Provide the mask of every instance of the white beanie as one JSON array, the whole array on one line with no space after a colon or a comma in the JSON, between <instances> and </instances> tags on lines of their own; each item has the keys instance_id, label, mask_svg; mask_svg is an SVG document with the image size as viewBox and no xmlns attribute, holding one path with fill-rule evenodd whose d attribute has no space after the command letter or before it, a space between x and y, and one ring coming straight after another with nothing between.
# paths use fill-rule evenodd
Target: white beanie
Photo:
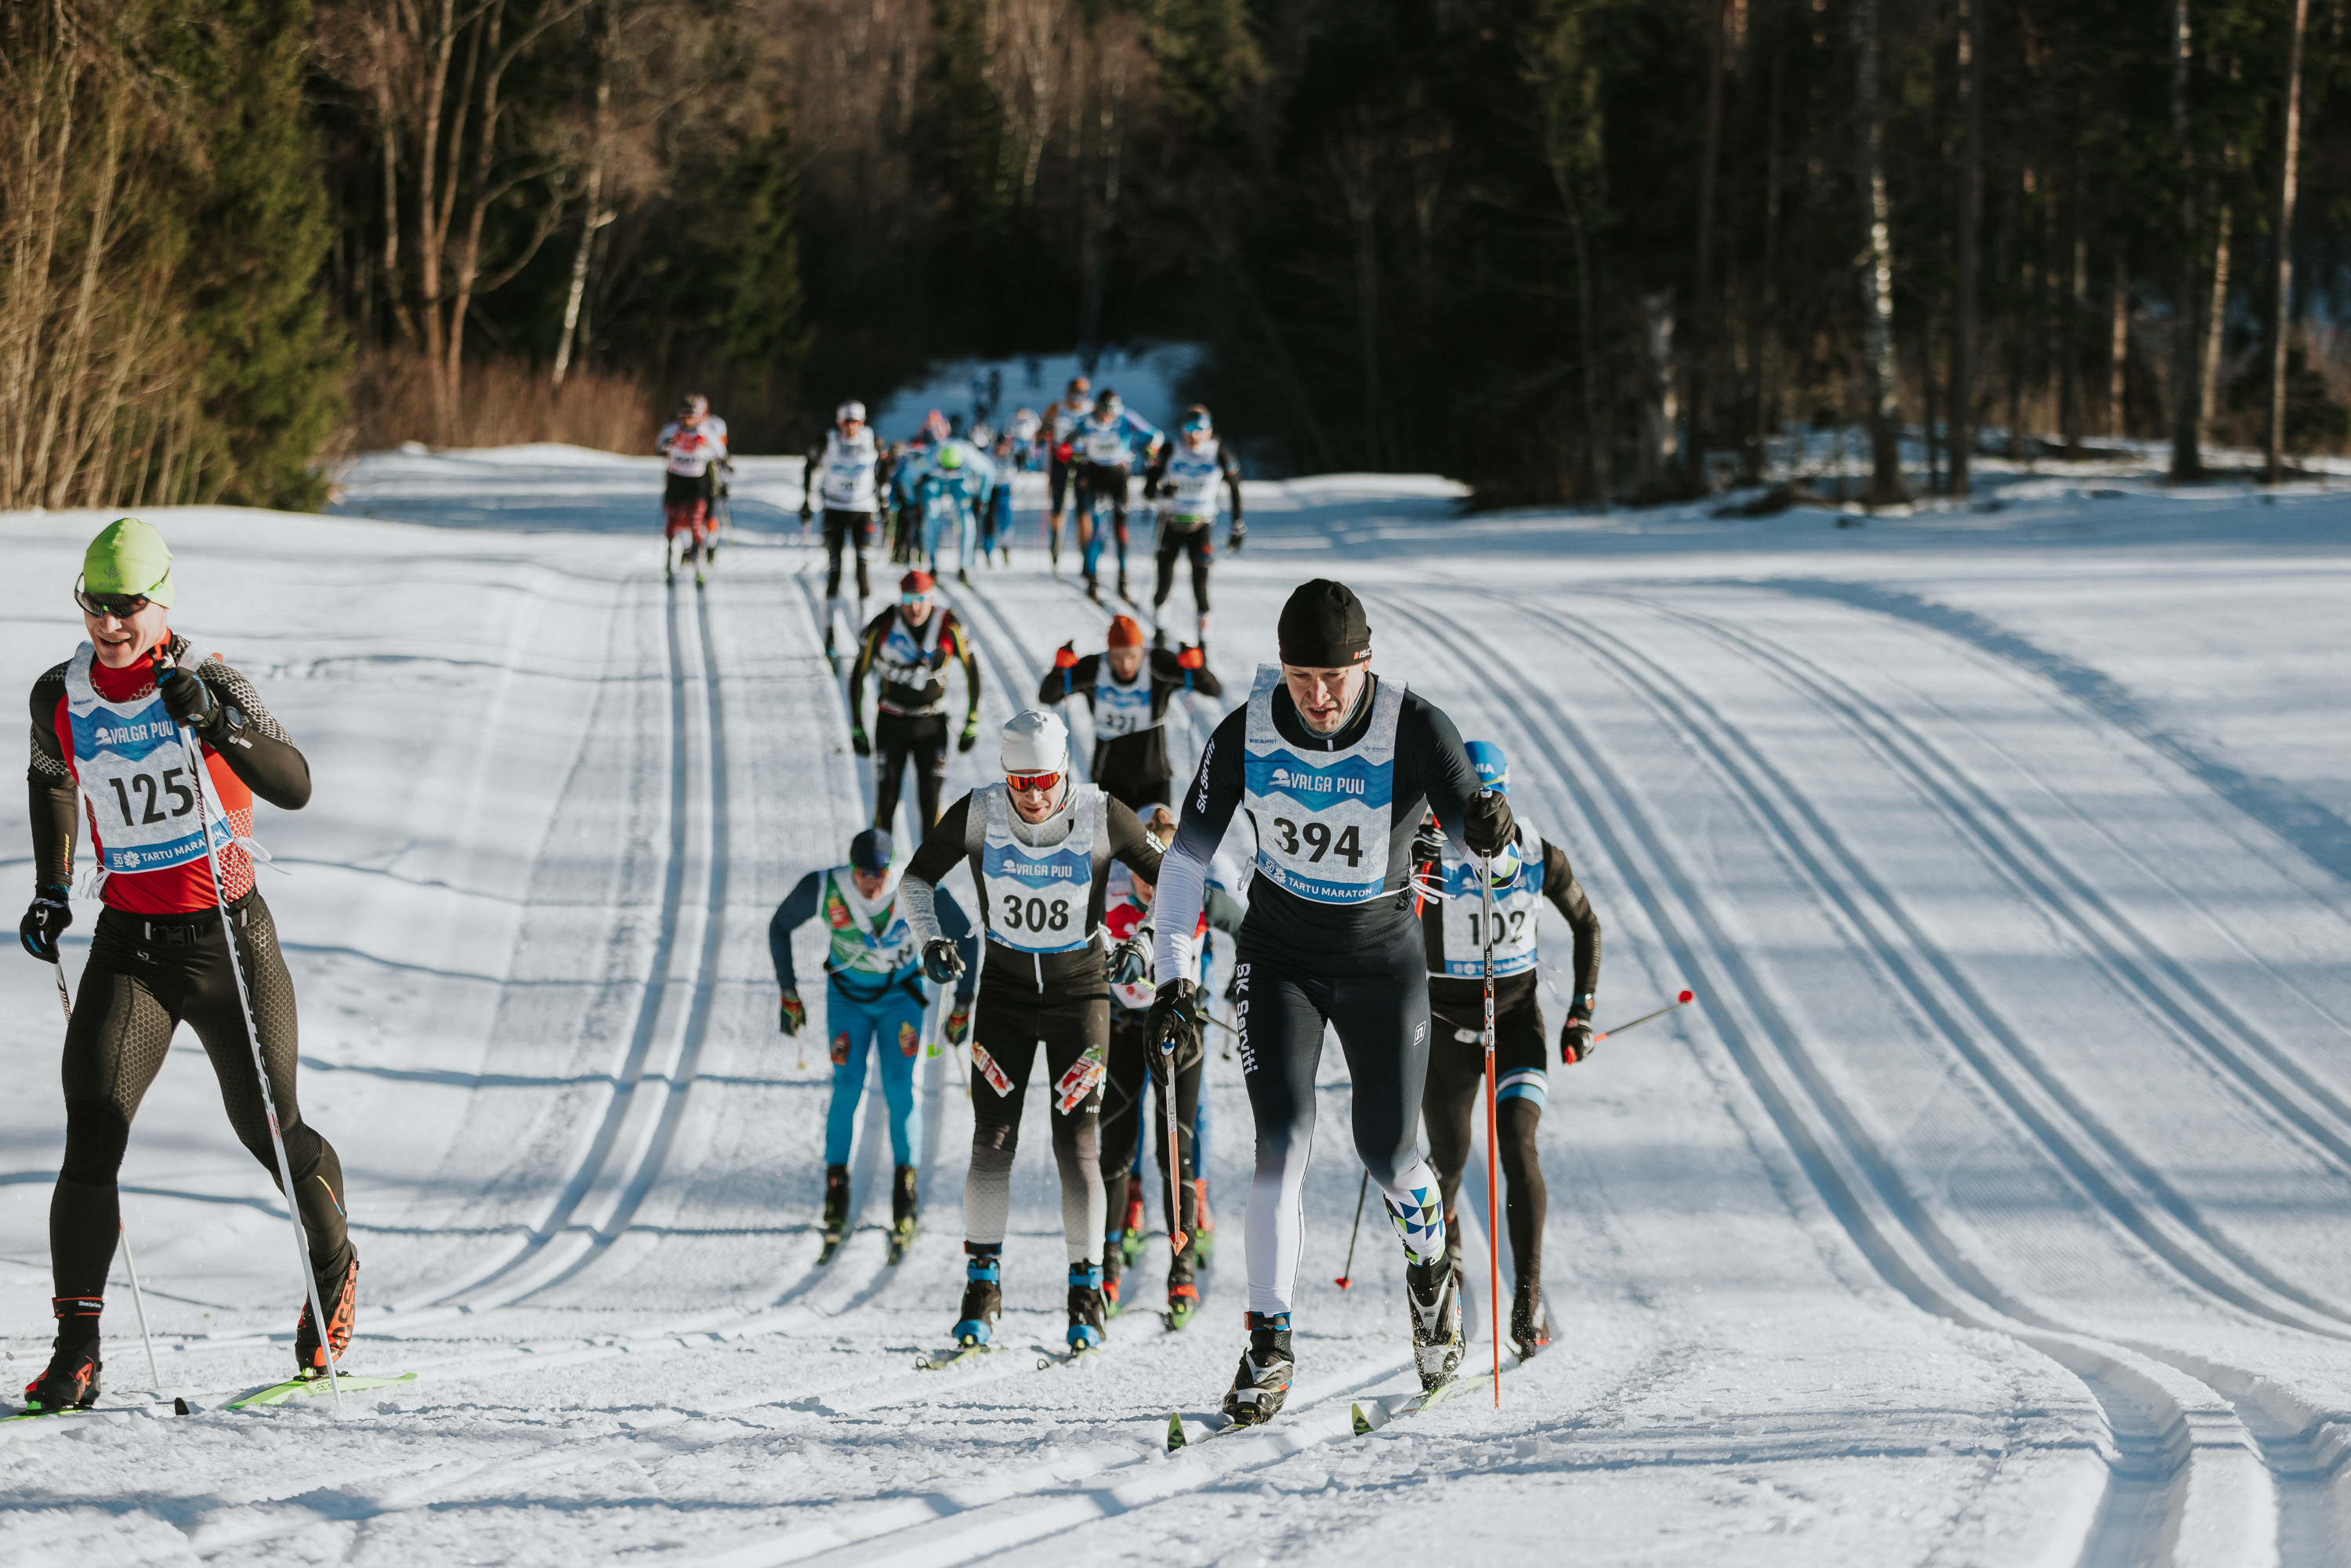
<instances>
[{"instance_id":1,"label":"white beanie","mask_svg":"<svg viewBox=\"0 0 2351 1568\"><path fill-rule=\"evenodd\" d=\"M1067 726L1057 715L1032 708L1018 715L1003 727L1001 737L1001 763L1005 773L1067 772L1069 756Z\"/></svg>"}]
</instances>

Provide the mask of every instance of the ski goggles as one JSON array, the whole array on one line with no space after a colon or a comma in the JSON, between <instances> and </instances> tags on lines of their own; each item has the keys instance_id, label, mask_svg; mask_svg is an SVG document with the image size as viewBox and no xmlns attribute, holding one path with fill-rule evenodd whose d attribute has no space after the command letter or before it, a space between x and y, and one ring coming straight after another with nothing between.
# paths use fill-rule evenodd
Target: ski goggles
<instances>
[{"instance_id":1,"label":"ski goggles","mask_svg":"<svg viewBox=\"0 0 2351 1568\"><path fill-rule=\"evenodd\" d=\"M1032 791L1050 792L1058 788L1062 777L1060 771L1029 773L1008 773L1005 776L1008 789L1016 793Z\"/></svg>"},{"instance_id":2,"label":"ski goggles","mask_svg":"<svg viewBox=\"0 0 2351 1568\"><path fill-rule=\"evenodd\" d=\"M1208 418L1203 415L1193 415L1185 419L1181 427L1186 434L1207 434L1211 428L1211 423Z\"/></svg>"},{"instance_id":3,"label":"ski goggles","mask_svg":"<svg viewBox=\"0 0 2351 1568\"><path fill-rule=\"evenodd\" d=\"M127 622L152 601L143 594L99 593L77 586L72 594L80 608L90 616L102 619L109 617Z\"/></svg>"},{"instance_id":4,"label":"ski goggles","mask_svg":"<svg viewBox=\"0 0 2351 1568\"><path fill-rule=\"evenodd\" d=\"M928 591L901 593L898 602L901 606L906 608L914 608L930 605L932 601L932 596Z\"/></svg>"}]
</instances>

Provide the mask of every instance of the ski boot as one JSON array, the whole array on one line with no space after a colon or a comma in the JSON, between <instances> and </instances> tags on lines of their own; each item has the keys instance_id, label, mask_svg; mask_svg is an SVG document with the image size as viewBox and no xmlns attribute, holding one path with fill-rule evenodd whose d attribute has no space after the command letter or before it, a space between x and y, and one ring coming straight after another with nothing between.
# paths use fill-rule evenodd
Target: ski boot
<instances>
[{"instance_id":1,"label":"ski boot","mask_svg":"<svg viewBox=\"0 0 2351 1568\"><path fill-rule=\"evenodd\" d=\"M849 1213L850 1186L847 1166L827 1166L822 1225L822 1242L818 1261L820 1265L829 1263L838 1251L845 1234Z\"/></svg>"},{"instance_id":2,"label":"ski boot","mask_svg":"<svg viewBox=\"0 0 2351 1568\"><path fill-rule=\"evenodd\" d=\"M1070 1265L1069 1280L1067 1343L1072 1355L1099 1350L1105 1341L1102 1266L1089 1260Z\"/></svg>"},{"instance_id":3,"label":"ski boot","mask_svg":"<svg viewBox=\"0 0 2351 1568\"><path fill-rule=\"evenodd\" d=\"M1240 1362L1234 1384L1224 1398L1222 1410L1238 1426L1254 1426L1269 1420L1281 1409L1294 1375L1290 1314L1249 1313L1249 1345Z\"/></svg>"},{"instance_id":4,"label":"ski boot","mask_svg":"<svg viewBox=\"0 0 2351 1568\"><path fill-rule=\"evenodd\" d=\"M960 1316L952 1332L956 1345L968 1346L988 1343L992 1337L992 1326L1001 1312L1000 1265L999 1248L997 1244L967 1243L967 1284L960 1309Z\"/></svg>"},{"instance_id":5,"label":"ski boot","mask_svg":"<svg viewBox=\"0 0 2351 1568\"><path fill-rule=\"evenodd\" d=\"M1115 593L1118 599L1130 603L1134 602L1126 574L1123 569L1117 575Z\"/></svg>"},{"instance_id":6,"label":"ski boot","mask_svg":"<svg viewBox=\"0 0 2351 1568\"><path fill-rule=\"evenodd\" d=\"M103 1298L53 1298L53 1310L59 1324L47 1369L24 1387L24 1414L50 1413L91 1406L99 1396L100 1351L99 1321Z\"/></svg>"},{"instance_id":7,"label":"ski boot","mask_svg":"<svg viewBox=\"0 0 2351 1568\"><path fill-rule=\"evenodd\" d=\"M1106 1238L1102 1270L1102 1287L1104 1322L1113 1319L1123 1310L1121 1299L1121 1276L1123 1255L1117 1234L1113 1233Z\"/></svg>"},{"instance_id":8,"label":"ski boot","mask_svg":"<svg viewBox=\"0 0 2351 1568\"><path fill-rule=\"evenodd\" d=\"M1090 573L1085 576L1085 590L1088 599L1098 605L1102 602L1102 598L1099 580L1093 575Z\"/></svg>"},{"instance_id":9,"label":"ski boot","mask_svg":"<svg viewBox=\"0 0 2351 1568\"><path fill-rule=\"evenodd\" d=\"M1188 1245L1184 1250L1176 1253L1172 1260L1167 1279L1167 1298L1166 1326L1170 1331L1182 1329L1198 1310L1200 1296L1196 1279L1192 1249Z\"/></svg>"},{"instance_id":10,"label":"ski boot","mask_svg":"<svg viewBox=\"0 0 2351 1568\"><path fill-rule=\"evenodd\" d=\"M918 1228L918 1212L915 1167L909 1166L894 1166L893 1195L893 1222L886 1260L888 1264L894 1265L902 1260Z\"/></svg>"},{"instance_id":11,"label":"ski boot","mask_svg":"<svg viewBox=\"0 0 2351 1568\"><path fill-rule=\"evenodd\" d=\"M1155 626L1152 647L1155 652L1162 652L1166 649L1167 642L1165 626Z\"/></svg>"},{"instance_id":12,"label":"ski boot","mask_svg":"<svg viewBox=\"0 0 2351 1568\"><path fill-rule=\"evenodd\" d=\"M1212 1257L1216 1238L1216 1223L1208 1204L1205 1178L1196 1178L1196 1228L1192 1237L1192 1249L1196 1260L1205 1262Z\"/></svg>"},{"instance_id":13,"label":"ski boot","mask_svg":"<svg viewBox=\"0 0 2351 1568\"><path fill-rule=\"evenodd\" d=\"M1406 1281L1416 1367L1424 1390L1434 1389L1454 1377L1464 1350L1458 1275L1452 1266L1452 1255L1449 1251L1432 1263L1409 1262L1406 1268Z\"/></svg>"},{"instance_id":14,"label":"ski boot","mask_svg":"<svg viewBox=\"0 0 2351 1568\"><path fill-rule=\"evenodd\" d=\"M1147 1244L1148 1233L1145 1228L1145 1212L1140 1180L1130 1186L1130 1196L1119 1244L1127 1263L1137 1260Z\"/></svg>"},{"instance_id":15,"label":"ski boot","mask_svg":"<svg viewBox=\"0 0 2351 1568\"><path fill-rule=\"evenodd\" d=\"M1539 1281L1531 1278L1521 1280L1517 1288L1510 1315L1510 1336L1513 1350L1521 1361L1530 1359L1550 1344L1550 1324Z\"/></svg>"},{"instance_id":16,"label":"ski boot","mask_svg":"<svg viewBox=\"0 0 2351 1568\"><path fill-rule=\"evenodd\" d=\"M959 567L956 575L956 580L959 585L967 588L973 586L967 569Z\"/></svg>"},{"instance_id":17,"label":"ski boot","mask_svg":"<svg viewBox=\"0 0 2351 1568\"><path fill-rule=\"evenodd\" d=\"M329 1359L339 1362L350 1344L355 1321L356 1282L359 1267L355 1250L340 1271L319 1270L317 1280L328 1321L328 1331L322 1344L308 1301L304 1302L298 1322L294 1351L301 1376L320 1377L327 1375Z\"/></svg>"}]
</instances>

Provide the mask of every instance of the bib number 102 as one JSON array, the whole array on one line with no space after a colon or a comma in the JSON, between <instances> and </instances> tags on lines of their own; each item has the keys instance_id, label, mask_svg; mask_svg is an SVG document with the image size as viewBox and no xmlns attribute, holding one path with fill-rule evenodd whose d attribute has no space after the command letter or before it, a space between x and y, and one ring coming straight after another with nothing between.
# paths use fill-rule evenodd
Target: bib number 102
<instances>
[{"instance_id":1,"label":"bib number 102","mask_svg":"<svg viewBox=\"0 0 2351 1568\"><path fill-rule=\"evenodd\" d=\"M141 773L127 778L116 775L109 779L117 797L124 826L152 824L189 814L195 807L195 794L183 779L187 777L186 768L177 768L164 771L160 777Z\"/></svg>"},{"instance_id":2,"label":"bib number 102","mask_svg":"<svg viewBox=\"0 0 2351 1568\"><path fill-rule=\"evenodd\" d=\"M1523 936L1527 912L1520 911L1497 911L1492 919L1491 939L1496 946L1508 946ZM1482 946L1485 936L1480 928L1480 916L1473 912L1468 915L1470 943L1474 946Z\"/></svg>"},{"instance_id":3,"label":"bib number 102","mask_svg":"<svg viewBox=\"0 0 2351 1568\"><path fill-rule=\"evenodd\" d=\"M1282 839L1280 849L1283 856L1297 856L1304 849L1311 852L1307 856L1309 863L1318 863L1332 853L1344 859L1351 867L1359 867L1363 852L1357 826L1349 825L1333 840L1329 824L1311 820L1302 826L1287 819L1275 818L1272 825Z\"/></svg>"},{"instance_id":4,"label":"bib number 102","mask_svg":"<svg viewBox=\"0 0 2351 1568\"><path fill-rule=\"evenodd\" d=\"M1008 930L1065 931L1070 924L1070 904L1065 898L1049 902L1041 897L1030 896L1025 900L1017 894L1002 895L1002 923Z\"/></svg>"}]
</instances>

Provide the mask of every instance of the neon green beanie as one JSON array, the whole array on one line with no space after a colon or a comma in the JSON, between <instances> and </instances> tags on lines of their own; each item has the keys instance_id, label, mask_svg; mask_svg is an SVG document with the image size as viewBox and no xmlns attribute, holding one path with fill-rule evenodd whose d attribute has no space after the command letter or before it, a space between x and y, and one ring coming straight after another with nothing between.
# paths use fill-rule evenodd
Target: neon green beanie
<instances>
[{"instance_id":1,"label":"neon green beanie","mask_svg":"<svg viewBox=\"0 0 2351 1568\"><path fill-rule=\"evenodd\" d=\"M171 553L160 531L138 517L122 517L109 524L90 543L84 557L83 584L92 593L139 595L169 609L174 601Z\"/></svg>"}]
</instances>

